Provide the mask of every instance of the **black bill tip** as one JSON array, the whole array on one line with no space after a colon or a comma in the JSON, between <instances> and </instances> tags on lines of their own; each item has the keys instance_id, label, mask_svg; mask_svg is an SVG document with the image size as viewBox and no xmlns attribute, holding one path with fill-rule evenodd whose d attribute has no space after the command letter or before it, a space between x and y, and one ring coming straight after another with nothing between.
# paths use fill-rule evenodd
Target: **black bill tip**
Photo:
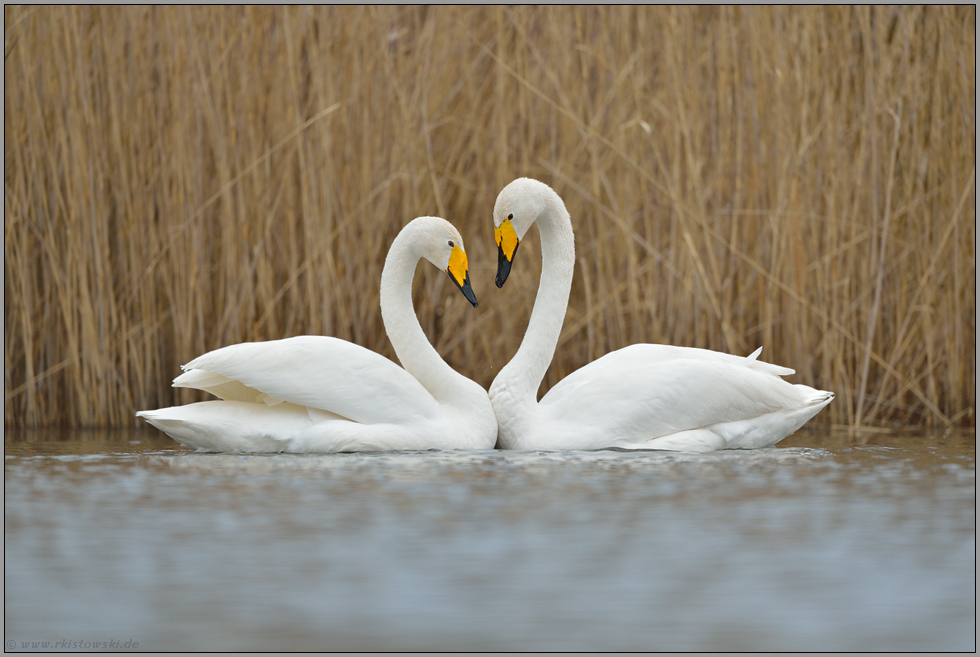
<instances>
[{"instance_id":1,"label":"black bill tip","mask_svg":"<svg viewBox=\"0 0 980 657\"><path fill-rule=\"evenodd\" d=\"M450 277L473 307L478 307L478 302L470 283L469 275L468 271L465 275L464 281L462 285L460 285L455 277L450 273Z\"/></svg>"},{"instance_id":2,"label":"black bill tip","mask_svg":"<svg viewBox=\"0 0 980 657\"><path fill-rule=\"evenodd\" d=\"M510 273L512 263L513 262L506 257L502 248L498 247L498 265L495 279L495 283L498 288L502 288ZM512 257L516 254L517 247L515 247Z\"/></svg>"}]
</instances>

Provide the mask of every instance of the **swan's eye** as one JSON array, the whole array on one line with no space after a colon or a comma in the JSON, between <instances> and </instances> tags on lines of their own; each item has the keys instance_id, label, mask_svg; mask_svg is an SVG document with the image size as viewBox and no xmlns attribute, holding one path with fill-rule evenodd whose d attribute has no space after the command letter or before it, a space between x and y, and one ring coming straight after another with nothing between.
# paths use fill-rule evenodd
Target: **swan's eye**
<instances>
[{"instance_id":1,"label":"swan's eye","mask_svg":"<svg viewBox=\"0 0 980 657\"><path fill-rule=\"evenodd\" d=\"M450 240L447 242L449 247L454 247L454 242L451 240Z\"/></svg>"},{"instance_id":2,"label":"swan's eye","mask_svg":"<svg viewBox=\"0 0 980 657\"><path fill-rule=\"evenodd\" d=\"M508 216L508 220L513 220L514 216L514 214L513 213L509 213Z\"/></svg>"}]
</instances>

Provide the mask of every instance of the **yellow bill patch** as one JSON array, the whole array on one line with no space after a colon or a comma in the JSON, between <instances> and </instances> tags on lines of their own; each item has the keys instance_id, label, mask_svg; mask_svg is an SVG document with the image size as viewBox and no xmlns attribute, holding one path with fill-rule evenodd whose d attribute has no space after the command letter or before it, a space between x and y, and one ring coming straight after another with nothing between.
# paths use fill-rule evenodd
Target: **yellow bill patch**
<instances>
[{"instance_id":1,"label":"yellow bill patch","mask_svg":"<svg viewBox=\"0 0 980 657\"><path fill-rule=\"evenodd\" d=\"M465 281L468 270L468 262L465 254L459 246L453 246L449 261L449 265L447 271L454 279L461 288Z\"/></svg>"},{"instance_id":2,"label":"yellow bill patch","mask_svg":"<svg viewBox=\"0 0 980 657\"><path fill-rule=\"evenodd\" d=\"M495 238L497 246L501 249L508 262L511 261L518 245L519 245L519 240L509 218L503 222L499 227L495 228Z\"/></svg>"}]
</instances>

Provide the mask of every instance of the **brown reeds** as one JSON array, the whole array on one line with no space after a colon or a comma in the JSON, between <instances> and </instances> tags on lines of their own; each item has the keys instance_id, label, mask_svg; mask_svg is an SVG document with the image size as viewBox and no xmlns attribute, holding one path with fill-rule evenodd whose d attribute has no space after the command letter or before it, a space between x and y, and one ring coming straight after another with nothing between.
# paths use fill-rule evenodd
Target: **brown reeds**
<instances>
[{"instance_id":1,"label":"brown reeds","mask_svg":"<svg viewBox=\"0 0 980 657\"><path fill-rule=\"evenodd\" d=\"M399 229L415 215L436 214L455 222L464 237L480 307L473 311L433 267L418 267L417 311L429 337L451 365L485 386L515 352L526 326L540 267L536 235L526 240L507 288L493 288L492 201L506 182L525 174L550 183L565 199L576 230L578 266L562 339L544 389L593 358L634 342L663 342L746 354L764 344L763 359L797 369L790 380L836 391L839 397L813 421L852 425L973 425L975 401L975 79L975 7L474 7L5 7L4 274L5 422L20 425L133 425L133 412L199 398L169 386L181 363L220 345L308 333L338 336L393 357L380 320L377 286L386 249Z\"/></svg>"}]
</instances>

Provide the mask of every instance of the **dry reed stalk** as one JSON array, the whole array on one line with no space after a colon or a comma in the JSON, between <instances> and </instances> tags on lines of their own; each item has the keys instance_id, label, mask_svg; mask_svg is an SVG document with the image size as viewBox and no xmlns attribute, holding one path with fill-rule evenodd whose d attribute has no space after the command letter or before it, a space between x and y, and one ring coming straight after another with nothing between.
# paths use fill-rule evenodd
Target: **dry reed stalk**
<instances>
[{"instance_id":1,"label":"dry reed stalk","mask_svg":"<svg viewBox=\"0 0 980 657\"><path fill-rule=\"evenodd\" d=\"M431 267L418 268L416 303L422 326L449 363L486 387L520 344L537 285L540 246L532 235L503 292L491 285L496 259L489 216L498 189L517 176L534 176L555 186L573 215L579 260L561 343L542 389L599 355L635 342L664 342L746 354L765 344L765 359L796 368L794 380L838 392L838 399L815 421L851 425L973 425L976 369L975 7L439 7L6 7L5 12L5 423L20 425L117 425L133 423L133 411L199 399L198 393L168 387L180 364L223 344L309 333L334 335L394 357L380 321L377 286L387 246L413 216L437 213L456 223L464 237L480 307L473 311Z\"/></svg>"}]
</instances>

